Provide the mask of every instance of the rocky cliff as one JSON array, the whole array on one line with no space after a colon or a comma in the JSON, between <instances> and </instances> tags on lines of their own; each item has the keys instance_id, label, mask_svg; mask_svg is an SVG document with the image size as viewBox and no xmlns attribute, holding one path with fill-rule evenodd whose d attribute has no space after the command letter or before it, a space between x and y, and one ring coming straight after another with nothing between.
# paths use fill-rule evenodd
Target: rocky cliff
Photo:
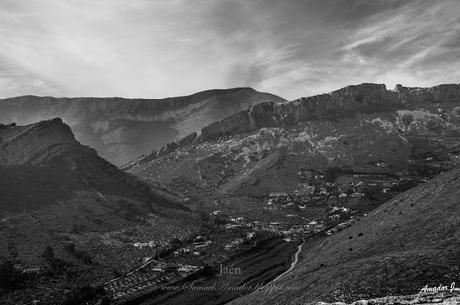
<instances>
[{"instance_id":1,"label":"rocky cliff","mask_svg":"<svg viewBox=\"0 0 460 305\"><path fill-rule=\"evenodd\" d=\"M59 117L72 128L78 141L97 150L101 156L118 165L128 162L139 156L185 136L210 124L261 102L283 103L285 100L274 95L258 92L250 88L235 88L233 89L204 91L188 96L160 99L89 98L63 98L24 96L0 100L0 123L8 124L14 122L22 125L53 118Z\"/></svg>"},{"instance_id":2,"label":"rocky cliff","mask_svg":"<svg viewBox=\"0 0 460 305\"><path fill-rule=\"evenodd\" d=\"M270 102L257 104L245 110L212 124L177 141L168 144L146 156L141 157L130 164L126 168L147 162L159 156L166 155L181 146L193 143L199 143L254 130L263 127L280 127L294 125L300 122L312 120L335 120L355 116L359 114L374 113L389 111L424 103L447 103L460 101L460 84L441 85L429 88L410 88L399 85L393 90L387 90L385 84L377 84L365 83L363 84L350 86L325 94L304 98L281 104Z\"/></svg>"}]
</instances>

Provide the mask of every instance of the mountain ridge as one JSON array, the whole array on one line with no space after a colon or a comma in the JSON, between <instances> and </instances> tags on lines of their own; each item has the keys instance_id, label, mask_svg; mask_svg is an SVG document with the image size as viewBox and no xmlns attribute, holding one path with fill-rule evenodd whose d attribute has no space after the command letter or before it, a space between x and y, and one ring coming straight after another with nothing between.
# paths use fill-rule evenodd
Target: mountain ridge
<instances>
[{"instance_id":1,"label":"mountain ridge","mask_svg":"<svg viewBox=\"0 0 460 305\"><path fill-rule=\"evenodd\" d=\"M173 97L162 99L129 99L116 97L104 98L80 97L70 98L41 97L28 95L0 100L0 122L7 123L15 123L23 125L56 117L62 118L63 122L71 127L79 141L96 149L101 156L118 165L123 164L162 145L184 136L190 132L241 110L249 106L265 101L284 102L285 100L272 94L259 92L251 88L242 87L227 89L214 89L200 92L186 96Z\"/></svg>"},{"instance_id":2,"label":"mountain ridge","mask_svg":"<svg viewBox=\"0 0 460 305\"><path fill-rule=\"evenodd\" d=\"M159 101L179 99L184 98L221 92L230 91L248 90L257 91L257 90L251 87L246 87L242 87L220 88L213 89L209 89L186 95L180 95L171 97L155 98L126 97L118 96L77 96L69 97L61 96L41 95L27 94L8 97L0 98L0 100L15 100L23 98L36 98L47 99L45 98L54 99L82 99L86 100L91 99L99 99L103 100L107 99L118 100L138 100ZM272 94L273 96L277 95Z\"/></svg>"},{"instance_id":3,"label":"mountain ridge","mask_svg":"<svg viewBox=\"0 0 460 305\"><path fill-rule=\"evenodd\" d=\"M139 157L123 167L128 169L169 153L182 145L194 143L200 143L222 137L250 131L264 127L272 127L292 125L302 121L328 119L335 120L353 116L360 113L373 113L392 110L402 106L409 106L421 103L431 102L429 103L460 101L460 84L444 84L432 87L426 88L396 86L394 90L387 90L384 84L363 83L359 85L352 85L328 93L295 100L281 104L277 104L270 102L258 104L207 126L197 132L193 132L178 141L169 143L147 155Z\"/></svg>"}]
</instances>

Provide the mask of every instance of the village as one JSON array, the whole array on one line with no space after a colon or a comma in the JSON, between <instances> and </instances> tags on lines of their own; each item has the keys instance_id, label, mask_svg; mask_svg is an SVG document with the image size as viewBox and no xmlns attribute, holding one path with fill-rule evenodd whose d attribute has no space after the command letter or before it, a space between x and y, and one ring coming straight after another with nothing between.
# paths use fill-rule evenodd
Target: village
<instances>
[{"instance_id":1,"label":"village","mask_svg":"<svg viewBox=\"0 0 460 305\"><path fill-rule=\"evenodd\" d=\"M141 267L129 274L111 281L105 285L106 292L115 300L127 300L155 289L181 280L191 275L205 272L214 273L213 267L224 262L237 253L252 247L264 236L279 236L286 242L299 244L316 234L332 235L350 226L364 216L372 204L378 205L406 189L428 179L427 177L405 173L392 173L385 162L380 161L361 171L349 171L333 168L322 171L302 168L297 173L298 188L290 192L275 192L267 194L256 212L230 215L225 209L208 210L202 218L202 227L193 238L178 238L163 246L167 251L144 257ZM157 243L150 241L132 243L132 248L141 251L146 248L155 248Z\"/></svg>"},{"instance_id":2,"label":"village","mask_svg":"<svg viewBox=\"0 0 460 305\"><path fill-rule=\"evenodd\" d=\"M365 204L369 199L383 201L389 199L402 190L419 183L427 181L428 178L399 172L394 173L386 170L388 164L382 161L374 165L377 170L364 169L361 171L353 171L336 168L332 168L322 171L302 168L297 173L298 184L296 189L291 192L275 192L268 194L265 200L266 209L273 210L283 209L287 211L292 210L302 211L308 207L315 206L335 207L342 206L352 207L356 210L363 210L360 205Z\"/></svg>"},{"instance_id":3,"label":"village","mask_svg":"<svg viewBox=\"0 0 460 305\"><path fill-rule=\"evenodd\" d=\"M285 242L300 243L313 234L324 231L329 235L351 225L350 218L353 222L353 215L346 209L332 209L330 215L339 215L343 222L338 226L329 230L325 220L310 220L305 223L298 223L247 219L242 216L234 216L226 215L218 210L210 212L206 220L208 225L212 224L213 228L197 235L193 239L183 242L177 240L170 245L170 250L163 256L145 257L141 266L132 272L106 283L104 288L114 301L125 301L140 295L144 294L148 291L157 289L163 285L169 285L196 273L214 274L214 267L226 261L235 254L255 246L258 241L269 236L280 236ZM145 247L154 246L149 243L133 243L131 247L141 250ZM343 220L348 218L348 222Z\"/></svg>"}]
</instances>

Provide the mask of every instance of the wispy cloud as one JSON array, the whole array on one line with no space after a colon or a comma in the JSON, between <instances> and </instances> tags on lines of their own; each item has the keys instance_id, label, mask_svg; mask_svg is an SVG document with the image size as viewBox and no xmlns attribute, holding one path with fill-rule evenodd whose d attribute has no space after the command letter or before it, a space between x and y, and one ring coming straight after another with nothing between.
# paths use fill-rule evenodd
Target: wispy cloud
<instances>
[{"instance_id":1,"label":"wispy cloud","mask_svg":"<svg viewBox=\"0 0 460 305\"><path fill-rule=\"evenodd\" d=\"M0 96L31 94L66 96L102 96L159 97L187 94L206 89L242 86L250 86L289 98L324 92L353 83L368 82L382 82L392 86L397 83L412 85L430 85L446 82L460 82L460 3L456 0L377 0L373 1L353 0L311 0L305 1L247 0L155 0L111 0L0 0Z\"/></svg>"}]
</instances>

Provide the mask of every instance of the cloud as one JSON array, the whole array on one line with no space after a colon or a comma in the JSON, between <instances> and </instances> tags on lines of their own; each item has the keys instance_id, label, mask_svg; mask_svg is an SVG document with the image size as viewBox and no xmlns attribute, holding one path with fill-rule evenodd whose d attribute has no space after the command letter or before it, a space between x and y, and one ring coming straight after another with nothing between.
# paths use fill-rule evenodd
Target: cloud
<instances>
[{"instance_id":1,"label":"cloud","mask_svg":"<svg viewBox=\"0 0 460 305\"><path fill-rule=\"evenodd\" d=\"M382 82L392 86L397 83L412 85L430 85L446 82L459 82L460 40L460 5L459 1L400 0L311 0L305 1L247 0L156 0L111 1L99 0L0 0L0 95L4 97L27 94L66 96L115 96L155 98L187 94L211 88L250 86L291 99L332 90L352 83L369 82Z\"/></svg>"}]
</instances>

